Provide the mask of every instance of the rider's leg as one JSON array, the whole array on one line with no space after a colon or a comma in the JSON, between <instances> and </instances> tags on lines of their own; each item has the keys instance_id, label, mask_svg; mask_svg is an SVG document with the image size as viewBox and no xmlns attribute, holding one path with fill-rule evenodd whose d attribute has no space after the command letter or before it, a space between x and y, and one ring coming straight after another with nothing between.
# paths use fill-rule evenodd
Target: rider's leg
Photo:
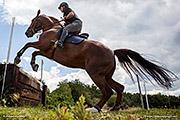
<instances>
[{"instance_id":1,"label":"rider's leg","mask_svg":"<svg viewBox=\"0 0 180 120\"><path fill-rule=\"evenodd\" d=\"M62 48L63 48L64 41L68 34L71 33L76 32L80 32L82 28L82 22L79 20L75 20L73 23L69 24L65 27L64 28L61 35L60 39L58 41L57 45Z\"/></svg>"},{"instance_id":2,"label":"rider's leg","mask_svg":"<svg viewBox=\"0 0 180 120\"><path fill-rule=\"evenodd\" d=\"M58 41L57 45L62 48L63 48L64 41L68 34L68 31L66 27L62 30L62 33L59 40Z\"/></svg>"}]
</instances>

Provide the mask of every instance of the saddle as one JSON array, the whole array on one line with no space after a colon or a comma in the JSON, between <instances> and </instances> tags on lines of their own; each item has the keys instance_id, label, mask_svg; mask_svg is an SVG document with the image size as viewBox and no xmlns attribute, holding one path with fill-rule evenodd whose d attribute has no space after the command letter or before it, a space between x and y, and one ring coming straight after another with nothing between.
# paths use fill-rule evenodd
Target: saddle
<instances>
[{"instance_id":1,"label":"saddle","mask_svg":"<svg viewBox=\"0 0 180 120\"><path fill-rule=\"evenodd\" d=\"M66 42L74 44L79 44L86 39L88 39L89 35L88 33L80 33L82 34L76 33L71 33L66 37L64 42ZM54 54L57 47L57 45L55 45L55 41L51 40L51 42L54 46L53 53L52 51L51 59L55 58L54 57ZM58 34L56 34L58 41L62 33L62 29L64 28L62 28L56 33Z\"/></svg>"},{"instance_id":2,"label":"saddle","mask_svg":"<svg viewBox=\"0 0 180 120\"><path fill-rule=\"evenodd\" d=\"M86 39L88 39L89 35L88 33L79 33L81 34L77 33L69 33L67 37L66 37L64 42L73 43L74 44L78 44L85 40ZM56 37L57 35L57 39L59 39L61 37L62 31L63 28L61 28L57 33Z\"/></svg>"}]
</instances>

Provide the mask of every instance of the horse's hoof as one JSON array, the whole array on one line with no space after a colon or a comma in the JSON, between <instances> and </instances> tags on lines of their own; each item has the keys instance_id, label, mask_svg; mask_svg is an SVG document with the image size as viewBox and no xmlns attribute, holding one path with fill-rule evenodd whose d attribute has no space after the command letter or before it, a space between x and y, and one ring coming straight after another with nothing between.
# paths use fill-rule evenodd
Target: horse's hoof
<instances>
[{"instance_id":1,"label":"horse's hoof","mask_svg":"<svg viewBox=\"0 0 180 120\"><path fill-rule=\"evenodd\" d=\"M110 111L119 111L121 107L122 106L114 106L110 109L108 110Z\"/></svg>"},{"instance_id":2,"label":"horse's hoof","mask_svg":"<svg viewBox=\"0 0 180 120\"><path fill-rule=\"evenodd\" d=\"M20 63L21 61L20 57L16 56L14 60L14 64L16 65Z\"/></svg>"},{"instance_id":3,"label":"horse's hoof","mask_svg":"<svg viewBox=\"0 0 180 120\"><path fill-rule=\"evenodd\" d=\"M35 72L37 72L38 71L39 65L37 64L33 64L32 67Z\"/></svg>"}]
</instances>

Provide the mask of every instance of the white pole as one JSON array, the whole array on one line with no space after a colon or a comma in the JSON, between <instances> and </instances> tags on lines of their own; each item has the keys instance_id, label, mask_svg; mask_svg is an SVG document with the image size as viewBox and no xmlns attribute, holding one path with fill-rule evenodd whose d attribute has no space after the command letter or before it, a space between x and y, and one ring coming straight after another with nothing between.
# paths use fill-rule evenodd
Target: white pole
<instances>
[{"instance_id":1,"label":"white pole","mask_svg":"<svg viewBox=\"0 0 180 120\"><path fill-rule=\"evenodd\" d=\"M12 25L10 39L8 53L7 60L5 64L5 68L4 72L3 81L1 93L1 99L3 95L5 81L7 69L7 65L9 62L10 55L11 47L12 39L14 27L15 21L15 17L13 17L12 20Z\"/></svg>"},{"instance_id":2,"label":"white pole","mask_svg":"<svg viewBox=\"0 0 180 120\"><path fill-rule=\"evenodd\" d=\"M148 111L149 109L149 105L147 93L146 88L145 82L144 80L144 85L145 95L147 107Z\"/></svg>"},{"instance_id":3,"label":"white pole","mask_svg":"<svg viewBox=\"0 0 180 120\"><path fill-rule=\"evenodd\" d=\"M137 77L138 86L140 95L142 107L143 110L144 108L144 104L142 94L140 84L138 75L136 75Z\"/></svg>"},{"instance_id":4,"label":"white pole","mask_svg":"<svg viewBox=\"0 0 180 120\"><path fill-rule=\"evenodd\" d=\"M42 59L41 64L41 79L40 79L42 83L43 73L43 65L44 63Z\"/></svg>"},{"instance_id":5,"label":"white pole","mask_svg":"<svg viewBox=\"0 0 180 120\"><path fill-rule=\"evenodd\" d=\"M5 4L5 0L3 0L3 8Z\"/></svg>"}]
</instances>

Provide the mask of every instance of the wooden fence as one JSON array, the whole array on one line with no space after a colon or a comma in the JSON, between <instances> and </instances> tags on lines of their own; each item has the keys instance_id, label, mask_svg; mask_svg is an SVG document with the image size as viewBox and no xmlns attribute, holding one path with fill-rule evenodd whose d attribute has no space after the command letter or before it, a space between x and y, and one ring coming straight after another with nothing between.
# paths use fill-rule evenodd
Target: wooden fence
<instances>
[{"instance_id":1,"label":"wooden fence","mask_svg":"<svg viewBox=\"0 0 180 120\"><path fill-rule=\"evenodd\" d=\"M27 105L36 106L40 104L44 104L42 105L46 106L46 101L47 87L46 85L42 86L41 87L41 83L38 80L34 78L30 75L22 70L23 69L13 64L8 64L6 77L5 82L5 89L12 88L12 93L19 93L20 95L20 97L18 101L18 105L20 106ZM4 64L0 64L0 74L1 76L4 74L4 70L5 66ZM2 80L0 82L0 92L2 88ZM2 79L2 77L0 78Z\"/></svg>"}]
</instances>

